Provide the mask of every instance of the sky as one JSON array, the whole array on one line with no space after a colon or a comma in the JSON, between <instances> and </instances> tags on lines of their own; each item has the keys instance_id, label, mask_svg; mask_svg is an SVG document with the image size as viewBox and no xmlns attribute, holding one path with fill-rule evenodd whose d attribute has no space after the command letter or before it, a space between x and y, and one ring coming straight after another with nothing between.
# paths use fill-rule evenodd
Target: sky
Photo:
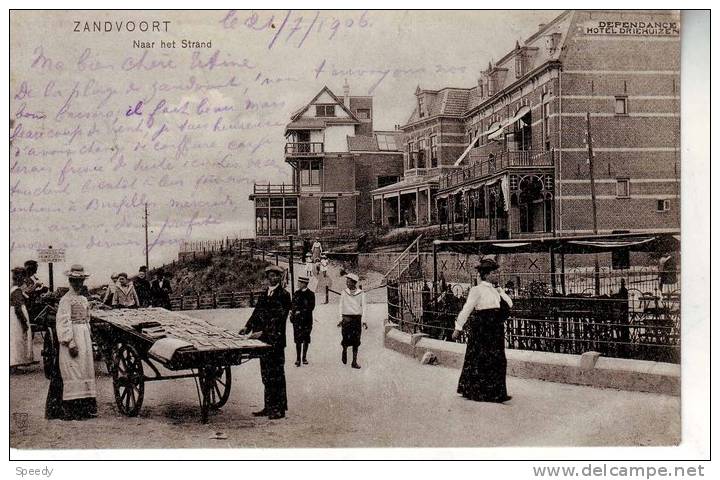
<instances>
[{"instance_id":1,"label":"sky","mask_svg":"<svg viewBox=\"0 0 720 480\"><path fill-rule=\"evenodd\" d=\"M147 201L151 268L176 258L181 241L253 235L253 210L248 198L254 182L290 183L290 169L283 160L283 132L291 113L310 101L325 84L340 96L346 78L353 95L374 95L374 129L391 129L405 123L413 109L415 88L472 87L489 62L498 59L561 12L557 11L332 11L72 12L12 11L11 16L11 120L10 175L11 265L18 265L48 245L66 249L66 263L56 266L60 270L81 262L92 274L90 285L103 284L113 271L135 272L144 262L143 206Z\"/></svg>"}]
</instances>

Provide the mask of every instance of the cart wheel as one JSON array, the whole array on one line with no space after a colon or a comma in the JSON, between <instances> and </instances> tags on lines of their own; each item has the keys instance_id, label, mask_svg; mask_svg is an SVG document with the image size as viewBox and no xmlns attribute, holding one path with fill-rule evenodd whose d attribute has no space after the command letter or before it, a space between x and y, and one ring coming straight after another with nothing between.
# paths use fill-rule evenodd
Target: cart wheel
<instances>
[{"instance_id":1,"label":"cart wheel","mask_svg":"<svg viewBox=\"0 0 720 480\"><path fill-rule=\"evenodd\" d=\"M142 361L134 347L126 344L119 344L113 353L113 366L112 371L114 392L117 405L121 413L127 416L137 416L142 405L144 394L144 380L145 380Z\"/></svg>"},{"instance_id":2,"label":"cart wheel","mask_svg":"<svg viewBox=\"0 0 720 480\"><path fill-rule=\"evenodd\" d=\"M53 336L52 331L49 329L42 334L43 338L43 348L41 354L43 358L43 366L44 374L47 379L51 379L52 375L53 367L57 354L57 350L53 340Z\"/></svg>"},{"instance_id":3,"label":"cart wheel","mask_svg":"<svg viewBox=\"0 0 720 480\"><path fill-rule=\"evenodd\" d=\"M229 366L208 366L201 369L199 373L199 379L202 397L201 400L201 409L202 423L207 423L210 410L217 410L226 403L229 397L231 388L231 371Z\"/></svg>"}]
</instances>

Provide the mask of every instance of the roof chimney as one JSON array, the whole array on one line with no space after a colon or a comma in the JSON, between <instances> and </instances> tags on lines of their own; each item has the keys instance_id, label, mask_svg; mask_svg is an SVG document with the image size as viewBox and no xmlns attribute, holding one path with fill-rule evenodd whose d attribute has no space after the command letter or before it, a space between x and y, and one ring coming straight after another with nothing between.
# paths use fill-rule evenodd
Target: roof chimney
<instances>
[{"instance_id":1,"label":"roof chimney","mask_svg":"<svg viewBox=\"0 0 720 480\"><path fill-rule=\"evenodd\" d=\"M542 30L546 25L545 23L542 23L538 24L538 30Z\"/></svg>"},{"instance_id":2,"label":"roof chimney","mask_svg":"<svg viewBox=\"0 0 720 480\"><path fill-rule=\"evenodd\" d=\"M346 107L349 107L350 101L350 88L346 78L345 77L345 82L343 86L344 103Z\"/></svg>"}]
</instances>

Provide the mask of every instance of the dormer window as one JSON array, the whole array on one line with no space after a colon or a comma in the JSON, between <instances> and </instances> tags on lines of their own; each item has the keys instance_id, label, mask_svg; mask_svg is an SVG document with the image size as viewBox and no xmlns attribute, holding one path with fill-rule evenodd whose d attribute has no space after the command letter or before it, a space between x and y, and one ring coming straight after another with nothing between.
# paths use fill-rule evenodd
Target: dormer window
<instances>
[{"instance_id":1,"label":"dormer window","mask_svg":"<svg viewBox=\"0 0 720 480\"><path fill-rule=\"evenodd\" d=\"M492 97L496 92L496 73L494 72L489 74L488 73L487 92L488 97Z\"/></svg>"},{"instance_id":2,"label":"dormer window","mask_svg":"<svg viewBox=\"0 0 720 480\"><path fill-rule=\"evenodd\" d=\"M424 98L421 94L419 97L418 95L418 107L419 117L422 118L425 116Z\"/></svg>"},{"instance_id":3,"label":"dormer window","mask_svg":"<svg viewBox=\"0 0 720 480\"><path fill-rule=\"evenodd\" d=\"M316 105L316 117L335 117L335 105Z\"/></svg>"},{"instance_id":4,"label":"dormer window","mask_svg":"<svg viewBox=\"0 0 720 480\"><path fill-rule=\"evenodd\" d=\"M484 96L484 81L482 80L481 79L478 83L478 94L480 98L483 98Z\"/></svg>"},{"instance_id":5,"label":"dormer window","mask_svg":"<svg viewBox=\"0 0 720 480\"><path fill-rule=\"evenodd\" d=\"M554 53L560 45L561 34L556 32L546 36L546 47L549 53Z\"/></svg>"},{"instance_id":6,"label":"dormer window","mask_svg":"<svg viewBox=\"0 0 720 480\"><path fill-rule=\"evenodd\" d=\"M519 50L515 56L515 70L516 78L520 78L525 75L526 71L526 56L523 50Z\"/></svg>"}]
</instances>

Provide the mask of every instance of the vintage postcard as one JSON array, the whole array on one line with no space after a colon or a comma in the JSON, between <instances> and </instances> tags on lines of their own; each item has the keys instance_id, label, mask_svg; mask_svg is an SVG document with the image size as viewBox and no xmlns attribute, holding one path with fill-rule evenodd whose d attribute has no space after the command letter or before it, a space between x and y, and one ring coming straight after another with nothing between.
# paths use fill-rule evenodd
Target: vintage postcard
<instances>
[{"instance_id":1,"label":"vintage postcard","mask_svg":"<svg viewBox=\"0 0 720 480\"><path fill-rule=\"evenodd\" d=\"M671 447L684 441L681 419L683 260L681 256L681 55L685 16L676 10L400 11L354 10L14 10L10 12L10 331L10 455L104 449L248 449L434 447Z\"/></svg>"}]
</instances>

